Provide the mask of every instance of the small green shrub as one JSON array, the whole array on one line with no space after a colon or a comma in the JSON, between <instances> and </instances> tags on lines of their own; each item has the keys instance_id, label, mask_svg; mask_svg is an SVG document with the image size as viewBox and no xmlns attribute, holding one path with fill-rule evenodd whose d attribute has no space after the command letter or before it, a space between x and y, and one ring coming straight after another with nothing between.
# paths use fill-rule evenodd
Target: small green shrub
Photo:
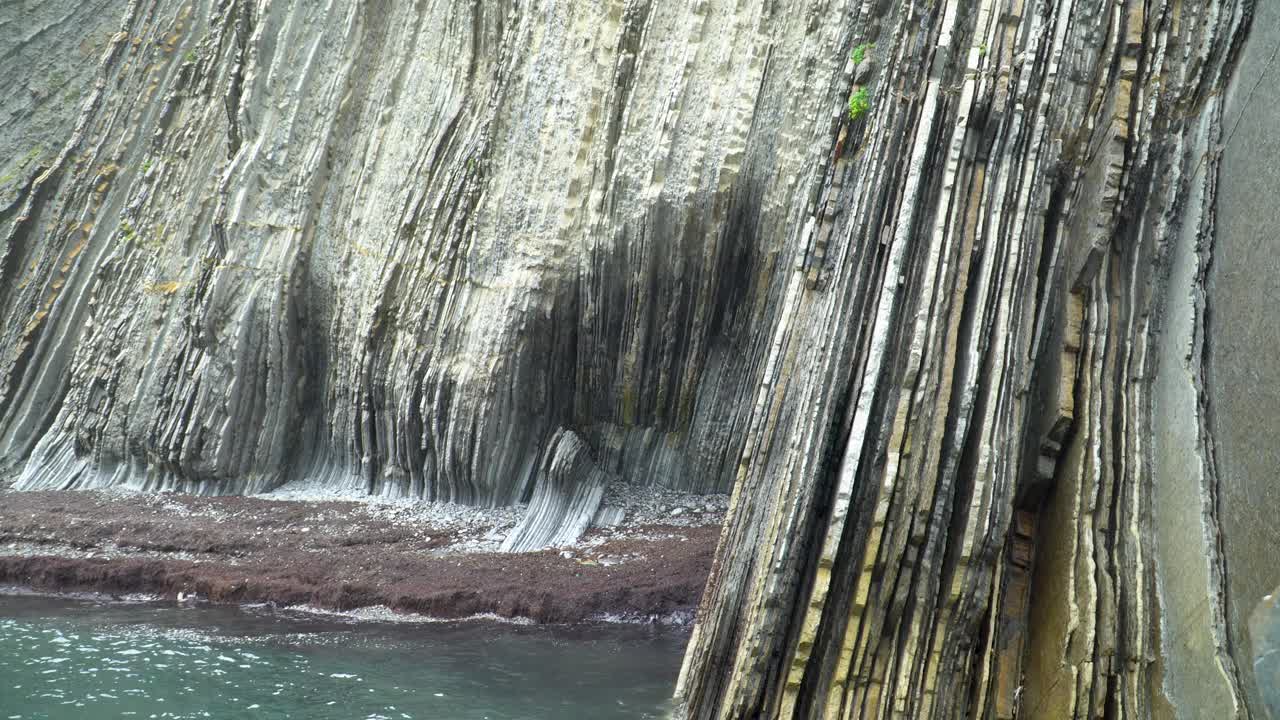
<instances>
[{"instance_id":1,"label":"small green shrub","mask_svg":"<svg viewBox=\"0 0 1280 720\"><path fill-rule=\"evenodd\" d=\"M861 87L851 94L848 105L849 111L849 116L851 120L856 120L866 114L870 106L868 92L866 87Z\"/></svg>"},{"instance_id":2,"label":"small green shrub","mask_svg":"<svg viewBox=\"0 0 1280 720\"><path fill-rule=\"evenodd\" d=\"M874 48L874 43L861 43L852 50L851 59L855 65L861 64L865 58L867 52Z\"/></svg>"}]
</instances>

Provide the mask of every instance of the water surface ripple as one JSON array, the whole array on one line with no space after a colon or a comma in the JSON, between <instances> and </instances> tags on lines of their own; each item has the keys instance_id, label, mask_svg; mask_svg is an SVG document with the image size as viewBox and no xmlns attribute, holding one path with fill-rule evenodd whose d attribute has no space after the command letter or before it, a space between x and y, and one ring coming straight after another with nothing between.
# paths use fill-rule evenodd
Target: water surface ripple
<instances>
[{"instance_id":1,"label":"water surface ripple","mask_svg":"<svg viewBox=\"0 0 1280 720\"><path fill-rule=\"evenodd\" d=\"M681 631L663 628L602 626L561 628L477 622L419 624L356 622L264 608L175 608L171 604L121 603L28 596L0 596L0 720L111 718L261 718L399 720L618 719L663 717L687 636Z\"/></svg>"}]
</instances>

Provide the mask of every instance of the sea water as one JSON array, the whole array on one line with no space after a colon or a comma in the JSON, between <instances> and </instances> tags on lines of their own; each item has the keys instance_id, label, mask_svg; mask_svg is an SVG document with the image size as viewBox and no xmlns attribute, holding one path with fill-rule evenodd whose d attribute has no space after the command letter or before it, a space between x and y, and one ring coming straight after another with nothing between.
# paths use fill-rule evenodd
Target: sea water
<instances>
[{"instance_id":1,"label":"sea water","mask_svg":"<svg viewBox=\"0 0 1280 720\"><path fill-rule=\"evenodd\" d=\"M266 608L177 607L172 604L0 595L0 720L132 718L212 718L385 720L555 720L665 717L687 635L682 630L659 627L599 626L565 627L525 626L487 621L440 623L371 622Z\"/></svg>"}]
</instances>

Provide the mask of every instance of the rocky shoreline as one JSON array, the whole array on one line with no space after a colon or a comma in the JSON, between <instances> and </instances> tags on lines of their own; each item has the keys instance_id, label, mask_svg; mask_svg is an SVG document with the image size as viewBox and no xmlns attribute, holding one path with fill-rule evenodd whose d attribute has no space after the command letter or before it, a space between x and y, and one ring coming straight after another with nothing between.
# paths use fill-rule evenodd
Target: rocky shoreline
<instances>
[{"instance_id":1,"label":"rocky shoreline","mask_svg":"<svg viewBox=\"0 0 1280 720\"><path fill-rule=\"evenodd\" d=\"M618 497L623 520L614 527L592 529L574 546L522 553L496 552L504 534L518 522L520 508L479 509L452 505L351 499L305 499L297 492L251 497L218 497L90 491L17 492L0 489L0 584L47 592L95 592L224 603L260 603L348 612L358 610L456 620L478 615L545 623L575 623L607 620L685 622L691 619L708 575L723 514L724 497L665 497L659 492Z\"/></svg>"}]
</instances>

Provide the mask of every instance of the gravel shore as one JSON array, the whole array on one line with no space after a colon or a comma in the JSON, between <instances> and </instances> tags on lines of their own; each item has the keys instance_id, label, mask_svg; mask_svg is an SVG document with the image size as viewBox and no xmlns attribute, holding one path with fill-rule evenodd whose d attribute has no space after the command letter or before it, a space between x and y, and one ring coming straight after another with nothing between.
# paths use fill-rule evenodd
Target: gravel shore
<instances>
[{"instance_id":1,"label":"gravel shore","mask_svg":"<svg viewBox=\"0 0 1280 720\"><path fill-rule=\"evenodd\" d=\"M250 497L203 497L116 491L18 492L0 489L0 583L49 592L90 591L233 603L271 603L348 612L363 608L386 614L414 614L446 619L486 615L537 622L644 621L686 621L691 618L708 573L728 498L696 496L622 486L610 488L606 501L623 519L614 527L594 529L572 546L527 553L498 553L504 535L519 521L523 508L484 508L316 492L304 486L285 486L272 494Z\"/></svg>"}]
</instances>

